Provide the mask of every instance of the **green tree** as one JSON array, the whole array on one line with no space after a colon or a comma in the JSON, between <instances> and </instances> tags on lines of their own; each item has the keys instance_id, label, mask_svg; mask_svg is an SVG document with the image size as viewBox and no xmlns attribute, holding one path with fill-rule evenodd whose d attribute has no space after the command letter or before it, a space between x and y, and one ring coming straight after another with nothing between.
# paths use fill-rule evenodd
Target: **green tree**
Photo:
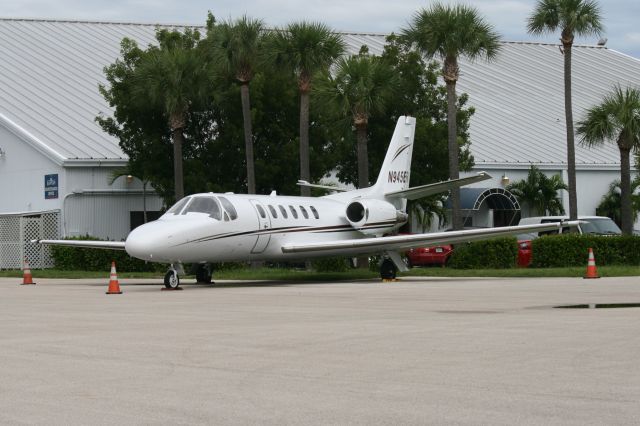
<instances>
[{"instance_id":1,"label":"green tree","mask_svg":"<svg viewBox=\"0 0 640 426\"><path fill-rule=\"evenodd\" d=\"M598 35L602 32L601 14L597 2L590 0L539 0L532 14L528 19L527 29L529 33L536 35L561 31L560 41L563 47L561 51L564 56L564 95L567 148L567 158L569 205L569 215L571 220L577 220L577 206L574 130L572 102L572 87L571 78L572 56L572 47L575 36Z\"/></svg>"},{"instance_id":2,"label":"green tree","mask_svg":"<svg viewBox=\"0 0 640 426\"><path fill-rule=\"evenodd\" d=\"M587 146L594 146L601 145L606 141L615 141L619 149L621 163L620 170L621 178L620 182L621 194L621 228L624 234L631 236L633 229L630 153L640 148L640 90L633 88L624 89L619 86L615 86L612 92L606 95L602 103L587 110L584 120L579 122L577 132L581 137L581 142Z\"/></svg>"},{"instance_id":3,"label":"green tree","mask_svg":"<svg viewBox=\"0 0 640 426\"><path fill-rule=\"evenodd\" d=\"M606 216L612 219L617 225L621 227L621 184L620 180L615 180L610 184L608 192L603 196L596 210L596 214L600 216ZM640 210L640 194L637 194L638 188L640 188L640 176L637 176L631 183L631 192L632 218L634 222L636 221Z\"/></svg>"},{"instance_id":4,"label":"green tree","mask_svg":"<svg viewBox=\"0 0 640 426\"><path fill-rule=\"evenodd\" d=\"M275 31L271 39L271 48L276 65L292 70L296 76L300 99L299 140L300 172L300 179L310 181L309 146L309 118L310 96L313 75L319 72L328 70L331 64L344 52L345 46L340 36L336 34L328 27L321 23L312 23L303 21L289 24L286 28ZM301 195L310 196L310 187L301 187Z\"/></svg>"},{"instance_id":5,"label":"green tree","mask_svg":"<svg viewBox=\"0 0 640 426\"><path fill-rule=\"evenodd\" d=\"M554 175L549 177L538 168L532 165L528 173L527 178L508 185L506 189L512 193L518 200L521 205L525 204L529 207L529 216L548 215L560 215L565 213L564 208L561 201L558 197L558 191L567 189L560 175Z\"/></svg>"},{"instance_id":6,"label":"green tree","mask_svg":"<svg viewBox=\"0 0 640 426\"><path fill-rule=\"evenodd\" d=\"M142 103L151 105L162 111L166 117L172 135L174 168L174 187L176 201L184 196L183 156L184 132L187 123L189 108L205 98L211 72L208 64L197 49L199 35L197 31L186 30L184 34L179 32L162 29L157 31L156 37L159 42L159 47L150 47L137 64L134 74L134 84L131 88L132 97Z\"/></svg>"},{"instance_id":7,"label":"green tree","mask_svg":"<svg viewBox=\"0 0 640 426\"><path fill-rule=\"evenodd\" d=\"M368 138L369 172L370 176L377 176L387 151L398 116L405 115L416 117L416 127L412 166L410 177L411 186L416 186L446 180L448 176L448 160L447 91L445 86L438 82L440 66L436 61L426 62L421 54L408 46L397 35L389 35L380 58L392 68L395 75L400 76L397 89L392 97L387 101L385 111L372 114L368 125ZM340 140L336 145L336 164L340 181L358 185L358 167L355 150L356 146L355 136L351 130L341 127L338 136ZM468 99L467 94L461 94L457 100L457 126L459 149L459 163L461 171L469 171L473 166L473 157L470 152L469 121L475 110L466 106ZM428 220L438 218L442 227L445 222L438 207L438 200L426 198L409 202L407 209L425 229L431 225L422 219ZM322 118L326 121L333 121L330 117ZM330 135L325 139L332 140Z\"/></svg>"},{"instance_id":8,"label":"green tree","mask_svg":"<svg viewBox=\"0 0 640 426\"><path fill-rule=\"evenodd\" d=\"M435 2L429 9L423 9L416 13L407 29L402 30L403 37L428 58L437 57L442 60L442 74L447 87L448 119L448 138L449 178L454 179L459 178L459 161L457 123L456 115L457 107L456 84L460 74L460 70L458 61L460 57L465 57L472 61L481 58L492 60L497 56L499 49L499 36L490 24L486 23L475 8L464 5L451 6ZM458 188L451 191L453 229L462 229L462 219L460 207L460 193Z\"/></svg>"},{"instance_id":9,"label":"green tree","mask_svg":"<svg viewBox=\"0 0 640 426\"><path fill-rule=\"evenodd\" d=\"M265 28L262 20L252 19L245 16L234 21L230 21L215 25L213 16L210 12L207 25L209 42L212 54L218 65L228 73L234 76L240 85L245 146L245 151L247 174L247 191L251 194L256 193L254 154L254 140L253 136L249 85L256 72L264 61L264 38Z\"/></svg>"},{"instance_id":10,"label":"green tree","mask_svg":"<svg viewBox=\"0 0 640 426\"><path fill-rule=\"evenodd\" d=\"M358 182L359 189L369 187L369 159L367 142L368 138L367 128L370 116L375 113L380 113L384 111L387 103L393 96L398 86L398 80L392 68L379 57L369 55L365 50L359 54L338 60L334 71L330 74L326 73L322 84L319 88L320 95L341 117L350 117L351 122L356 131L357 148Z\"/></svg>"}]
</instances>

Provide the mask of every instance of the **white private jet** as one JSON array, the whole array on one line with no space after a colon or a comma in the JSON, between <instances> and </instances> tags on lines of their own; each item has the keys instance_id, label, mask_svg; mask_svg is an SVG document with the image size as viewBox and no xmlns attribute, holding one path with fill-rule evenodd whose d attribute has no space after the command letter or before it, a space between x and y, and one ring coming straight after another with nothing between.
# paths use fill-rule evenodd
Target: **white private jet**
<instances>
[{"instance_id":1,"label":"white private jet","mask_svg":"<svg viewBox=\"0 0 640 426\"><path fill-rule=\"evenodd\" d=\"M183 263L198 263L196 277L199 282L211 282L210 264L217 262L309 259L319 257L382 254L381 274L382 278L394 278L397 270L408 270L399 253L411 248L464 242L536 231L554 230L564 226L576 226L577 222L554 223L407 235L383 236L393 233L407 221L406 201L420 198L491 178L484 171L475 176L409 188L410 171L415 129L415 117L400 117L376 183L370 187L318 197L278 196L274 192L270 195L223 194L205 193L190 195L178 201L159 219L135 228L123 242L59 240L39 240L41 244L46 244L126 250L129 255L147 261L171 264L164 278L165 287L178 288ZM300 181L301 185L323 187Z\"/></svg>"}]
</instances>

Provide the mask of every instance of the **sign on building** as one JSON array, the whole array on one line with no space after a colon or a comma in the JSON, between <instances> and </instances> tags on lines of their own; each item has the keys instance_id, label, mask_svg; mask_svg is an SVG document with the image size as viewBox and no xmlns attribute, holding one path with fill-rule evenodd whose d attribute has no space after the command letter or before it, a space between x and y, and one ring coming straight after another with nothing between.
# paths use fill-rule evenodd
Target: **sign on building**
<instances>
[{"instance_id":1,"label":"sign on building","mask_svg":"<svg viewBox=\"0 0 640 426\"><path fill-rule=\"evenodd\" d=\"M44 176L44 191L45 199L58 199L58 174L49 174Z\"/></svg>"}]
</instances>

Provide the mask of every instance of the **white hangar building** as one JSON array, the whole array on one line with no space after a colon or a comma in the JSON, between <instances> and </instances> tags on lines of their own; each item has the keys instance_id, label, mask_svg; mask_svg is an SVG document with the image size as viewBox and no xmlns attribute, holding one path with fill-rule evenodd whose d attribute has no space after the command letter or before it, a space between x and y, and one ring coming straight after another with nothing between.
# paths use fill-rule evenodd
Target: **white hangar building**
<instances>
[{"instance_id":1,"label":"white hangar building","mask_svg":"<svg viewBox=\"0 0 640 426\"><path fill-rule=\"evenodd\" d=\"M103 132L94 119L99 113L109 114L110 109L98 91L98 84L106 82L102 68L118 59L121 39L128 36L143 46L154 42L155 25L0 18L0 268L18 268L26 257L34 267L50 266L47 250L29 243L30 239L88 235L117 240L123 239L141 219L143 207L142 184L137 178L120 177L110 184L114 169L124 166L127 160L116 139ZM485 170L495 177L463 195L469 223L476 226L503 225L519 207L502 188L507 176L512 182L525 177L531 163L550 173L561 173L566 181L566 167L562 61L557 45L504 42L498 59L491 64L462 62L458 93L467 92L476 111L471 121L471 149L476 161L475 171ZM584 109L598 102L616 84L640 86L640 60L600 46L576 46L573 51L574 116L579 120ZM619 177L619 155L615 144L595 149L576 148L579 214L592 214L611 181ZM346 34L342 35L354 54L365 43L373 54L382 53L385 35ZM162 209L162 200L152 192L146 196L146 209L154 213Z\"/></svg>"}]
</instances>

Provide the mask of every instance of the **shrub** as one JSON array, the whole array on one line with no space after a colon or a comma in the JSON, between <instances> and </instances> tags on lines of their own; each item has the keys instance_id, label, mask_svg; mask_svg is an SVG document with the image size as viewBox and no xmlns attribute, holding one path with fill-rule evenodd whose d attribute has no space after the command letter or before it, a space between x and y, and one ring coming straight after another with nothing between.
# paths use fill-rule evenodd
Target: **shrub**
<instances>
[{"instance_id":1,"label":"shrub","mask_svg":"<svg viewBox=\"0 0 640 426\"><path fill-rule=\"evenodd\" d=\"M157 269L156 264L148 263L141 260L130 257L124 250L112 250L74 247L60 246L51 246L51 253L55 263L55 268L63 270L89 270L93 271L108 270L112 261L115 261L120 271L135 272L153 271ZM72 240L101 240L92 236L88 236L66 238Z\"/></svg>"},{"instance_id":2,"label":"shrub","mask_svg":"<svg viewBox=\"0 0 640 426\"><path fill-rule=\"evenodd\" d=\"M348 270L349 266L348 259L343 257L329 257L327 258L323 258L312 261L312 267L315 271L320 272L344 272Z\"/></svg>"},{"instance_id":3,"label":"shrub","mask_svg":"<svg viewBox=\"0 0 640 426\"><path fill-rule=\"evenodd\" d=\"M518 251L517 241L515 237L508 237L506 238L499 238L455 245L453 252L449 259L448 266L457 269L501 269L512 268L516 266Z\"/></svg>"},{"instance_id":4,"label":"shrub","mask_svg":"<svg viewBox=\"0 0 640 426\"><path fill-rule=\"evenodd\" d=\"M605 236L571 234L545 236L532 241L532 267L554 267L583 266L587 264L588 248L592 248L598 265L640 265L640 236Z\"/></svg>"}]
</instances>

